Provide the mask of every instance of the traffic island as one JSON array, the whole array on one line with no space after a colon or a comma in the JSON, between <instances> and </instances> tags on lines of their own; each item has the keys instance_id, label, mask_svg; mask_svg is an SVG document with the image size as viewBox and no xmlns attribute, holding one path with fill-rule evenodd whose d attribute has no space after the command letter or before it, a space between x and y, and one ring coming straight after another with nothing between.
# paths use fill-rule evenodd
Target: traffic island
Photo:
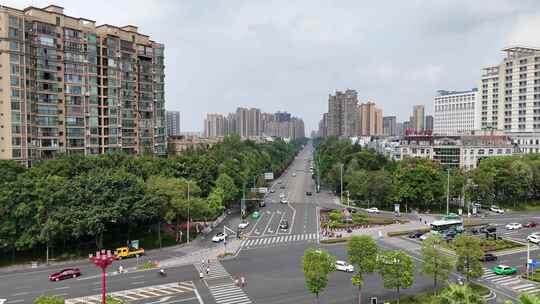
<instances>
[{"instance_id":1,"label":"traffic island","mask_svg":"<svg viewBox=\"0 0 540 304\"><path fill-rule=\"evenodd\" d=\"M439 296L441 294L447 288L438 290L437 295L434 295L433 290L417 293L414 295L409 295L400 297L399 302L401 304L415 304L438 303ZM492 296L492 291L488 288L482 285L477 284L473 283L469 283L470 289L473 293L478 295L486 299ZM396 299L388 302L393 304L397 303ZM387 303L386 301L383 303Z\"/></svg>"},{"instance_id":2,"label":"traffic island","mask_svg":"<svg viewBox=\"0 0 540 304\"><path fill-rule=\"evenodd\" d=\"M512 249L520 248L524 248L525 245L506 239L499 239L495 240L491 239L480 239L480 246L484 252L492 252L492 253L504 251ZM454 251L454 243L451 241L443 244L444 247L449 250Z\"/></svg>"}]
</instances>

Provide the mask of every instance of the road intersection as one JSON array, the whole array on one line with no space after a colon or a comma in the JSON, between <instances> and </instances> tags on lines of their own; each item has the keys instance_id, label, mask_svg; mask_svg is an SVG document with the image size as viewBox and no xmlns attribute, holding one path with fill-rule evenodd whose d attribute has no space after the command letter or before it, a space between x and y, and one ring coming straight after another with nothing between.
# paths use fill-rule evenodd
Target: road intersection
<instances>
[{"instance_id":1,"label":"road intersection","mask_svg":"<svg viewBox=\"0 0 540 304\"><path fill-rule=\"evenodd\" d=\"M331 193L324 191L316 194L314 181L309 170L313 149L309 144L299 154L284 174L271 184L272 193L268 193L265 198L266 206L260 209L261 215L258 219L249 218L250 225L245 230L246 238L238 242L237 257L219 262L212 260L208 274L200 261L225 245L211 243L211 236L198 240L191 245L201 249L191 253L184 247L166 249L149 253L147 260L189 260L189 265L167 264L167 277L159 277L155 270L130 272L118 275L113 272L108 277L109 291L136 304L142 303L231 304L246 304L311 303L314 298L306 291L301 264L302 256L305 248L323 246L339 259L347 260L345 244L327 245L319 244L320 236L318 213L319 208L339 208L337 199ZM8 298L8 303L32 303L33 299L42 294L59 295L69 299L67 303L95 303L94 299L101 289L99 272L85 260L68 266L79 266L83 274L82 278L50 283L46 278L53 268L0 275L0 298ZM498 277L491 274L489 270L496 262L485 263L485 273L477 282L494 290L497 296L491 303L500 303L505 299L515 299L520 292L540 293L537 285L516 276ZM499 234L505 238L524 243L528 234L537 230L536 228L507 231L503 228L505 224L515 221L522 223L533 220L540 221L540 211L535 214L513 214L497 215L489 213L480 221L497 225ZM350 274L336 272L331 275L328 287L321 296L321 301L335 303L350 303L356 293L350 282ZM397 249L405 251L413 257L418 266L421 262L420 243L405 237L384 237L374 234L380 247L387 249ZM381 288L382 283L379 275L368 275L365 279L365 298L374 296L380 299L391 299L394 291ZM502 255L496 263L504 263L518 267L520 274L524 271L525 252L522 248ZM417 272L415 284L403 293L412 294L431 288L432 280ZM232 216L213 230L221 231L224 225L235 229L240 221L239 216ZM236 285L234 280L241 276L245 277L248 284L243 288ZM531 246L531 256L540 258L540 252L538 246ZM126 268L134 269L136 260L121 261ZM279 203L282 192L287 197L288 203ZM288 227L282 230L279 226L284 221L288 221ZM203 281L198 277L201 270L204 274ZM413 215L403 216L412 219ZM87 298L87 302L79 300Z\"/></svg>"}]
</instances>

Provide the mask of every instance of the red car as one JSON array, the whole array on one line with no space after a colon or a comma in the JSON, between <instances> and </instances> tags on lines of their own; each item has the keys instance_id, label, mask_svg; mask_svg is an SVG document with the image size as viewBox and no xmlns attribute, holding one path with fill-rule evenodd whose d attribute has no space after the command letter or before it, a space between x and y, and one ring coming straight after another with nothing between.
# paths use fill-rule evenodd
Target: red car
<instances>
[{"instance_id":1,"label":"red car","mask_svg":"<svg viewBox=\"0 0 540 304\"><path fill-rule=\"evenodd\" d=\"M81 271L77 268L68 268L55 273L54 273L49 276L49 280L52 281L58 281L70 278L75 278L81 276Z\"/></svg>"},{"instance_id":2,"label":"red car","mask_svg":"<svg viewBox=\"0 0 540 304\"><path fill-rule=\"evenodd\" d=\"M529 222L525 224L524 227L529 228L533 228L537 226L539 224L535 222Z\"/></svg>"}]
</instances>

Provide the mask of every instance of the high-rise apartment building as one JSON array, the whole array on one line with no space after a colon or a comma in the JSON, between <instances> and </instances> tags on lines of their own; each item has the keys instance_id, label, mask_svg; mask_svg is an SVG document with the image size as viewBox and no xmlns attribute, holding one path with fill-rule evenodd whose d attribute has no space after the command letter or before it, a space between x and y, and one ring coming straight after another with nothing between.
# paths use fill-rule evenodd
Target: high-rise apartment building
<instances>
[{"instance_id":1,"label":"high-rise apartment building","mask_svg":"<svg viewBox=\"0 0 540 304\"><path fill-rule=\"evenodd\" d=\"M411 122L411 128L418 132L424 130L424 123L425 119L424 114L424 105L414 105L413 108L413 114L411 117L410 124Z\"/></svg>"},{"instance_id":2,"label":"high-rise apartment building","mask_svg":"<svg viewBox=\"0 0 540 304\"><path fill-rule=\"evenodd\" d=\"M328 136L351 137L356 135L357 106L358 104L357 92L354 90L347 90L344 92L336 91L335 95L329 95L328 104Z\"/></svg>"},{"instance_id":3,"label":"high-rise apartment building","mask_svg":"<svg viewBox=\"0 0 540 304\"><path fill-rule=\"evenodd\" d=\"M396 125L396 130L397 134L396 135L401 137L405 135L404 123L402 122L397 122Z\"/></svg>"},{"instance_id":4,"label":"high-rise apartment building","mask_svg":"<svg viewBox=\"0 0 540 304\"><path fill-rule=\"evenodd\" d=\"M321 120L319 122L318 126L318 130L317 134L319 137L323 137L323 138L328 136L327 132L328 126L327 128L328 120L328 113L323 113Z\"/></svg>"},{"instance_id":5,"label":"high-rise apartment building","mask_svg":"<svg viewBox=\"0 0 540 304\"><path fill-rule=\"evenodd\" d=\"M249 110L250 109L238 107L236 111L236 134L243 138L248 137L248 116Z\"/></svg>"},{"instance_id":6,"label":"high-rise apartment building","mask_svg":"<svg viewBox=\"0 0 540 304\"><path fill-rule=\"evenodd\" d=\"M540 131L540 49L527 47L511 47L503 50L507 55L499 65L484 68L479 87L479 109L478 115L481 129L495 129L502 130L508 133L528 133Z\"/></svg>"},{"instance_id":7,"label":"high-rise apartment building","mask_svg":"<svg viewBox=\"0 0 540 304\"><path fill-rule=\"evenodd\" d=\"M425 121L424 130L426 131L433 132L434 124L434 119L433 115L426 115L425 117Z\"/></svg>"},{"instance_id":8,"label":"high-rise apartment building","mask_svg":"<svg viewBox=\"0 0 540 304\"><path fill-rule=\"evenodd\" d=\"M434 97L434 124L433 133L440 135L455 135L467 133L479 129L477 117L477 102L476 100L478 91L476 88L469 91L446 91L442 90L438 91L438 95Z\"/></svg>"},{"instance_id":9,"label":"high-rise apartment building","mask_svg":"<svg viewBox=\"0 0 540 304\"><path fill-rule=\"evenodd\" d=\"M52 158L59 153L91 155L117 151L133 154L151 153L166 154L166 140L164 98L164 46L151 40L149 36L139 33L137 27L131 25L120 27L105 24L98 26L92 20L64 15L62 7L51 5L44 8L28 7L22 10L0 6L0 85L0 159L14 159L31 165L35 161Z\"/></svg>"},{"instance_id":10,"label":"high-rise apartment building","mask_svg":"<svg viewBox=\"0 0 540 304\"><path fill-rule=\"evenodd\" d=\"M382 109L378 108L374 102L370 102L360 104L357 111L357 123L356 121L357 129L356 134L362 136L372 136L383 135L383 120Z\"/></svg>"},{"instance_id":11,"label":"high-rise apartment building","mask_svg":"<svg viewBox=\"0 0 540 304\"><path fill-rule=\"evenodd\" d=\"M248 137L254 137L259 136L262 134L261 129L261 113L260 109L255 108L251 108L248 110L247 129L247 133Z\"/></svg>"},{"instance_id":12,"label":"high-rise apartment building","mask_svg":"<svg viewBox=\"0 0 540 304\"><path fill-rule=\"evenodd\" d=\"M398 135L397 132L397 120L396 116L385 116L387 117L383 117L383 135L390 136L394 136Z\"/></svg>"},{"instance_id":13,"label":"high-rise apartment building","mask_svg":"<svg viewBox=\"0 0 540 304\"><path fill-rule=\"evenodd\" d=\"M166 111L167 132L167 136L173 136L180 135L180 112L178 111Z\"/></svg>"},{"instance_id":14,"label":"high-rise apartment building","mask_svg":"<svg viewBox=\"0 0 540 304\"><path fill-rule=\"evenodd\" d=\"M228 134L228 122L226 117L220 114L208 114L204 122L204 136L208 138L209 137L222 137Z\"/></svg>"}]
</instances>

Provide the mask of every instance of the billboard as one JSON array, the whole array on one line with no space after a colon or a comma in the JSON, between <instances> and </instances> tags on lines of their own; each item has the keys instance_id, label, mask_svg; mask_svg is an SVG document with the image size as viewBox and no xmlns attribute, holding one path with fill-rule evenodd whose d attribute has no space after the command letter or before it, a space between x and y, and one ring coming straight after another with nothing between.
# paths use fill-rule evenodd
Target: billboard
<instances>
[{"instance_id":1,"label":"billboard","mask_svg":"<svg viewBox=\"0 0 540 304\"><path fill-rule=\"evenodd\" d=\"M274 178L273 172L266 172L268 173L264 173L264 176L265 180L273 180Z\"/></svg>"}]
</instances>

